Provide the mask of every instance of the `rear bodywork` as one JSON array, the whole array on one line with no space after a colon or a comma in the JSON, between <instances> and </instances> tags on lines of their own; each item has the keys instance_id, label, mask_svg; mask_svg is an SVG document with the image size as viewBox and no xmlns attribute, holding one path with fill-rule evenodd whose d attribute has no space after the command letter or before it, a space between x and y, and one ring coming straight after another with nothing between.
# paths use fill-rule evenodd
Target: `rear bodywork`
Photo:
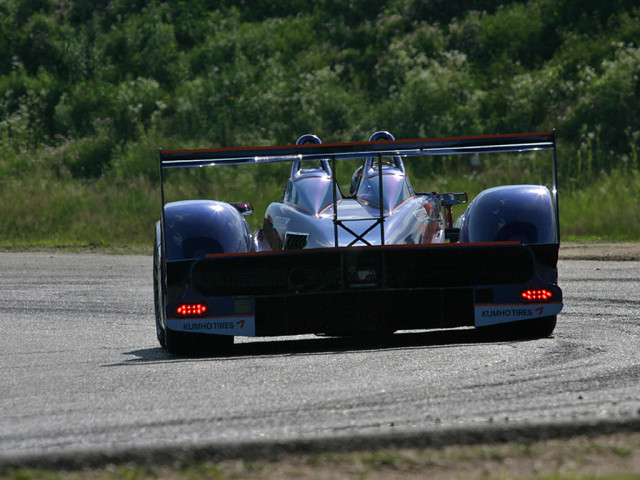
<instances>
[{"instance_id":1,"label":"rear bodywork","mask_svg":"<svg viewBox=\"0 0 640 480\"><path fill-rule=\"evenodd\" d=\"M244 216L252 211L249 204L231 204L210 199L165 203L163 188L161 218L156 227L154 270L156 321L160 343L175 352L186 352L194 343L226 344L235 336L272 336L306 334L348 335L439 328L521 325L541 335L550 334L562 305L562 291L557 285L557 265L560 240L556 180L555 133L543 133L443 139L394 140L390 134L374 136L368 142L323 144L313 135L292 146L159 152L162 185L165 169L279 162L289 162L292 168L282 199L267 208L261 228L251 231ZM418 193L413 190L402 161L423 156L527 151L549 150L551 161L552 186L510 185L486 189L470 202L454 224L450 207L467 199L465 193ZM350 193L342 195L335 176L336 162L349 158L363 158L363 165L354 175Z\"/></svg>"}]
</instances>

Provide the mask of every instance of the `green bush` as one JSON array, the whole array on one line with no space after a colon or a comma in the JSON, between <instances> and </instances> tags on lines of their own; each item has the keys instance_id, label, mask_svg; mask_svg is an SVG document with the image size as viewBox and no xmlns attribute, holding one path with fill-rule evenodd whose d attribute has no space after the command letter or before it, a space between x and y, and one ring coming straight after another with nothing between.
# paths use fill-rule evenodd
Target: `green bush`
<instances>
[{"instance_id":1,"label":"green bush","mask_svg":"<svg viewBox=\"0 0 640 480\"><path fill-rule=\"evenodd\" d=\"M640 89L638 88L640 76L640 47L619 44L613 59L605 59L597 70L586 66L582 72L584 86L583 94L579 97L567 121L574 129L580 124L580 138L583 143L589 135L598 134L598 150L594 158L600 160L590 167L594 170L609 169L613 166L610 158L617 152L629 153L629 146L627 136L627 130L640 131Z\"/></svg>"},{"instance_id":2,"label":"green bush","mask_svg":"<svg viewBox=\"0 0 640 480\"><path fill-rule=\"evenodd\" d=\"M468 88L472 83L472 76L468 68L466 56L460 52L452 52L443 55L437 60L418 55L414 56L406 68L405 78L398 82L401 86L391 96L378 111L377 124L388 125L388 129L396 131L396 135L406 137L427 137L450 136L452 132L464 132L468 134L482 133L479 122L480 113L483 99L485 95L484 91Z\"/></svg>"},{"instance_id":3,"label":"green bush","mask_svg":"<svg viewBox=\"0 0 640 480\"><path fill-rule=\"evenodd\" d=\"M95 134L101 124L108 122L109 114L108 106L113 93L114 87L106 82L95 81L79 82L73 85L68 91L63 93L54 111L54 119L56 123L58 132L63 135L78 138Z\"/></svg>"},{"instance_id":4,"label":"green bush","mask_svg":"<svg viewBox=\"0 0 640 480\"><path fill-rule=\"evenodd\" d=\"M93 179L99 178L104 172L108 170L111 160L111 156L114 149L114 145L111 139L104 135L98 135L94 137L85 137L71 143L68 148L64 151L63 158L64 165L67 167L72 176L76 178Z\"/></svg>"}]
</instances>

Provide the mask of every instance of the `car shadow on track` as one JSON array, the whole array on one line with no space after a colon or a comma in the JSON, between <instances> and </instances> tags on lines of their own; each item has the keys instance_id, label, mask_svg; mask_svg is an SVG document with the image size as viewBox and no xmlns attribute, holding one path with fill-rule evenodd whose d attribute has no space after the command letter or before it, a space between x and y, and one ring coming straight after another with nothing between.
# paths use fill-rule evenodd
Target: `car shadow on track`
<instances>
[{"instance_id":1,"label":"car shadow on track","mask_svg":"<svg viewBox=\"0 0 640 480\"><path fill-rule=\"evenodd\" d=\"M195 353L191 355L174 355L159 347L136 350L122 353L134 357L116 365L125 365L160 362L176 362L188 360L228 360L237 358L290 355L323 355L350 352L397 349L461 347L473 345L515 341L509 339L488 337L472 328L462 329L399 333L383 336L322 337L305 336L301 338L280 337L258 338L234 344L232 348L224 352Z\"/></svg>"}]
</instances>

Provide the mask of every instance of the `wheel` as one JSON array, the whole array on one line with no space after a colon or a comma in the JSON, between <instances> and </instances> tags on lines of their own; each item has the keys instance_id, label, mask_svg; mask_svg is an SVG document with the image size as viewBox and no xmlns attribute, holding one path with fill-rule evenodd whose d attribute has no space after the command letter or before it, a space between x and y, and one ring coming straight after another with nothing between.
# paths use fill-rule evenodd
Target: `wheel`
<instances>
[{"instance_id":1,"label":"wheel","mask_svg":"<svg viewBox=\"0 0 640 480\"><path fill-rule=\"evenodd\" d=\"M227 353L233 345L234 341L234 337L230 335L216 335L197 333L193 333L177 332L166 328L165 332L166 348L173 354L187 355L191 354L206 355L217 355Z\"/></svg>"},{"instance_id":2,"label":"wheel","mask_svg":"<svg viewBox=\"0 0 640 480\"><path fill-rule=\"evenodd\" d=\"M555 329L557 321L557 316L551 316L549 317L544 317L535 322L531 321L527 327L529 332L529 336L533 338L543 338L551 336Z\"/></svg>"},{"instance_id":3,"label":"wheel","mask_svg":"<svg viewBox=\"0 0 640 480\"><path fill-rule=\"evenodd\" d=\"M490 326L476 328L478 332L487 337L498 340L521 339L532 339L550 337L556 326L557 320L557 316L549 316L540 318Z\"/></svg>"},{"instance_id":4,"label":"wheel","mask_svg":"<svg viewBox=\"0 0 640 480\"><path fill-rule=\"evenodd\" d=\"M153 267L154 306L155 322L158 341L162 348L166 348L166 333L164 327L163 328L162 316L164 312L163 303L163 294L161 290L161 284L160 279L161 275L157 250L157 239L154 243L155 247Z\"/></svg>"},{"instance_id":5,"label":"wheel","mask_svg":"<svg viewBox=\"0 0 640 480\"><path fill-rule=\"evenodd\" d=\"M166 348L166 333L161 321L162 310L161 301L161 296L159 290L158 282L154 274L154 311L156 328L157 338L159 343L162 348Z\"/></svg>"}]
</instances>

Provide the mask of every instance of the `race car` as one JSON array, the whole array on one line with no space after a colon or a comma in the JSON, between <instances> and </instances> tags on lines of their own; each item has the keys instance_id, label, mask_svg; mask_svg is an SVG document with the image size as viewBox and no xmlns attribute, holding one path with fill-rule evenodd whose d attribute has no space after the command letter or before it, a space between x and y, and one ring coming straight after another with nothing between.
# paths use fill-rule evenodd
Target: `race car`
<instances>
[{"instance_id":1,"label":"race car","mask_svg":"<svg viewBox=\"0 0 640 480\"><path fill-rule=\"evenodd\" d=\"M375 132L367 142L325 143L311 133L300 137L295 145L262 147L159 151L162 209L156 226L153 270L156 330L160 345L175 354L228 351L236 336L262 337L306 334L388 336L397 331L471 327L496 335L542 337L551 335L563 306L557 271L560 236L558 208L556 142L555 132L430 139L397 140L387 131ZM550 150L552 186L529 184L496 186L482 191L468 204L467 192L415 192L404 162L431 156L469 155ZM166 169L274 163L287 161L292 166L281 199L268 205L261 226L253 232L245 218L254 212L250 203L229 203L211 198L165 202L164 181ZM360 164L353 174L348 192L343 192L336 177L337 163L348 159L359 159ZM454 222L452 207L465 204L464 210Z\"/></svg>"}]
</instances>

